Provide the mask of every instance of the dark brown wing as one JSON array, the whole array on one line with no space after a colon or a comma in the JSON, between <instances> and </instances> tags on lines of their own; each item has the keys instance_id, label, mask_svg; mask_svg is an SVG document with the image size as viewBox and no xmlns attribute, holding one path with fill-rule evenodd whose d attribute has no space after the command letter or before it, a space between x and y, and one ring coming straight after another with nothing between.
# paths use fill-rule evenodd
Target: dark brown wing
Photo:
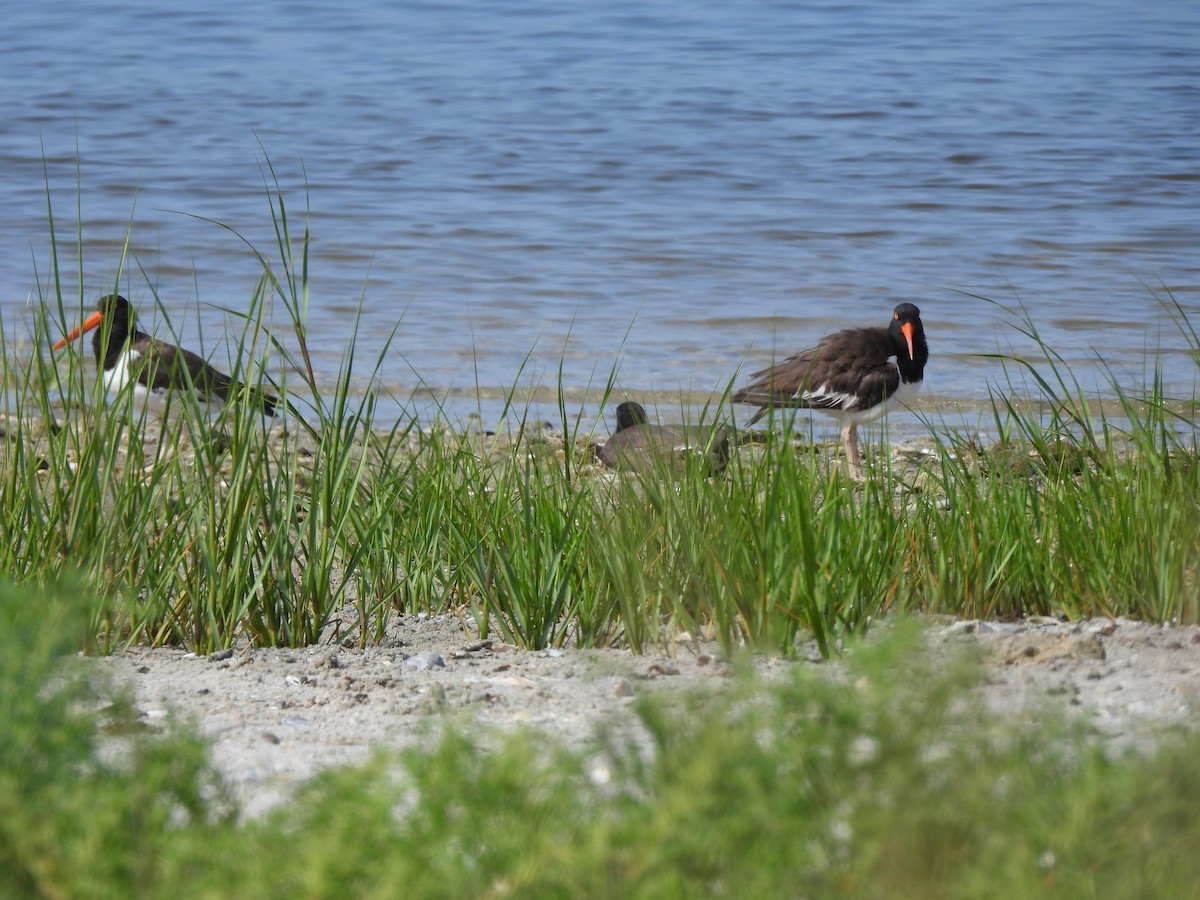
<instances>
[{"instance_id":1,"label":"dark brown wing","mask_svg":"<svg viewBox=\"0 0 1200 900\"><path fill-rule=\"evenodd\" d=\"M198 394L215 397L228 402L231 389L236 385L229 376L213 367L194 352L148 337L142 337L132 348L142 354L142 362L138 377L139 382L154 390L187 389L189 382ZM267 416L274 415L277 398L269 394L254 391L255 401Z\"/></svg>"},{"instance_id":2,"label":"dark brown wing","mask_svg":"<svg viewBox=\"0 0 1200 900\"><path fill-rule=\"evenodd\" d=\"M731 396L733 402L757 405L761 409L750 419L750 425L759 420L771 408L803 408L852 411L866 409L876 404L899 388L900 372L889 359L894 353L885 328L855 328L838 332L828 336L816 347L791 356L772 367L753 373L751 384Z\"/></svg>"},{"instance_id":3,"label":"dark brown wing","mask_svg":"<svg viewBox=\"0 0 1200 900\"><path fill-rule=\"evenodd\" d=\"M184 389L190 384L199 393L226 399L233 381L228 376L214 368L196 354L170 344L146 337L134 344L132 349L141 354L141 367L138 373L138 381L153 390Z\"/></svg>"}]
</instances>

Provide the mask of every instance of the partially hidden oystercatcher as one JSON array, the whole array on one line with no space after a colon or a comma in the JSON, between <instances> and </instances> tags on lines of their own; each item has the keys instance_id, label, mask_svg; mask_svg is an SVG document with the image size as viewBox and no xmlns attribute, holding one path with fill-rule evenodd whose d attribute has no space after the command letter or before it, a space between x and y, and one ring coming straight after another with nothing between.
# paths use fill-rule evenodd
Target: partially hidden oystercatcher
<instances>
[{"instance_id":1,"label":"partially hidden oystercatcher","mask_svg":"<svg viewBox=\"0 0 1200 900\"><path fill-rule=\"evenodd\" d=\"M612 468L624 468L636 471L647 471L664 464L669 466L680 463L690 454L703 455L702 465L708 474L719 474L724 470L729 458L729 439L725 429L650 424L644 406L634 401L625 401L618 405L616 412L617 427L607 442L597 450L597 456L602 463Z\"/></svg>"},{"instance_id":2,"label":"partially hidden oystercatcher","mask_svg":"<svg viewBox=\"0 0 1200 900\"><path fill-rule=\"evenodd\" d=\"M842 437L852 478L863 479L862 461L857 436L857 426L881 418L892 406L906 404L918 394L929 355L925 332L918 307L909 302L896 305L889 326L849 328L824 337L814 348L805 350L751 376L753 383L731 395L731 401L760 407L748 424L758 421L772 408L798 408L818 410L838 418L842 425Z\"/></svg>"},{"instance_id":3,"label":"partially hidden oystercatcher","mask_svg":"<svg viewBox=\"0 0 1200 900\"><path fill-rule=\"evenodd\" d=\"M273 416L279 399L267 392L242 386L192 352L154 338L138 330L135 311L124 296L113 294L100 297L95 311L79 326L73 329L51 348L57 351L87 332L95 330L93 345L95 358L102 369L105 388L110 395L116 395L132 381L135 404L161 410L172 392L212 411L220 408L239 390L249 390L253 405L264 415Z\"/></svg>"}]
</instances>

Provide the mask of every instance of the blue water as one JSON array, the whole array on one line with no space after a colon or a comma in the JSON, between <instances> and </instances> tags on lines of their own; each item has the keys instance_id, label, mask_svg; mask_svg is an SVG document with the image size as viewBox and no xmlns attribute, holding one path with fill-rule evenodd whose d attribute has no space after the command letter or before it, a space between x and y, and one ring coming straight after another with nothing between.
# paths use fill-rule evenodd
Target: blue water
<instances>
[{"instance_id":1,"label":"blue water","mask_svg":"<svg viewBox=\"0 0 1200 900\"><path fill-rule=\"evenodd\" d=\"M590 404L613 368L620 391L697 399L844 324L884 324L897 301L920 304L932 348L925 393L936 401L978 400L1004 378L997 363L974 355L1031 346L992 305L967 295L1024 303L1043 337L1091 384L1102 385L1096 354L1140 384L1158 349L1170 393L1193 397L1197 368L1162 302L1169 291L1200 327L1200 5L1193 0L1086 2L633 2L534 4L352 2L344 5L210 0L203 11L165 11L135 2L8 2L0 42L0 308L9 341L28 330L33 307L51 298L47 186L54 213L63 287L73 308L111 290L129 237L119 288L152 318L155 292L182 339L223 360L241 325L220 308L246 309L262 269L237 232L278 266L267 186L277 179L296 230L310 213L310 324L320 376L333 380L360 300L358 369L363 379L399 321L378 385L421 412L438 396L459 416L507 386L556 383ZM81 211L82 280L77 249L76 210ZM294 345L277 307L278 336ZM535 412L554 409L538 394Z\"/></svg>"}]
</instances>

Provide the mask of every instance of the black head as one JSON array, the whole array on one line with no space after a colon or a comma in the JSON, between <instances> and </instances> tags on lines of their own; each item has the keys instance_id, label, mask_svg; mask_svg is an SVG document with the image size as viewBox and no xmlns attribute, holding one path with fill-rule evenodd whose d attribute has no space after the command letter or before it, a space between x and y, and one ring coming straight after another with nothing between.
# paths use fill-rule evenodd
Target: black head
<instances>
[{"instance_id":1,"label":"black head","mask_svg":"<svg viewBox=\"0 0 1200 900\"><path fill-rule=\"evenodd\" d=\"M111 294L100 297L96 304L96 310L107 317L124 316L128 321L132 321L134 317L130 304L124 297L118 294Z\"/></svg>"},{"instance_id":2,"label":"black head","mask_svg":"<svg viewBox=\"0 0 1200 900\"><path fill-rule=\"evenodd\" d=\"M61 340L52 346L54 350L60 349L89 331L95 331L93 338L93 347L97 361L107 361L109 356L119 353L129 336L138 334L134 328L134 314L126 299L116 294L101 297L97 303L96 310L79 326L73 329Z\"/></svg>"},{"instance_id":3,"label":"black head","mask_svg":"<svg viewBox=\"0 0 1200 900\"><path fill-rule=\"evenodd\" d=\"M120 294L103 295L97 302L96 309L99 316L92 340L95 358L106 365L121 352L130 337L136 335L135 314L129 302ZM84 329L88 330L88 323L84 323Z\"/></svg>"},{"instance_id":4,"label":"black head","mask_svg":"<svg viewBox=\"0 0 1200 900\"><path fill-rule=\"evenodd\" d=\"M648 419L645 409L639 403L632 401L625 401L618 405L616 410L617 432L628 428L647 423Z\"/></svg>"},{"instance_id":5,"label":"black head","mask_svg":"<svg viewBox=\"0 0 1200 900\"><path fill-rule=\"evenodd\" d=\"M893 342L897 349L898 358L915 365L918 370L923 369L928 359L928 349L923 325L918 307L911 303L905 302L895 307L889 330Z\"/></svg>"}]
</instances>

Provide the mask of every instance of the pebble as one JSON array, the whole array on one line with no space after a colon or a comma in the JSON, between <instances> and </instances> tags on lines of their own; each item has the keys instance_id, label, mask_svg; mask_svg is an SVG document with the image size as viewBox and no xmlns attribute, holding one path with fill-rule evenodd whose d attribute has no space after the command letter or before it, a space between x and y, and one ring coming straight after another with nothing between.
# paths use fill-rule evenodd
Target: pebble
<instances>
[{"instance_id":1,"label":"pebble","mask_svg":"<svg viewBox=\"0 0 1200 900\"><path fill-rule=\"evenodd\" d=\"M1037 615L1028 616L1026 620L1030 625L1049 626L1056 626L1062 624L1059 619L1051 616Z\"/></svg>"},{"instance_id":2,"label":"pebble","mask_svg":"<svg viewBox=\"0 0 1200 900\"><path fill-rule=\"evenodd\" d=\"M338 669L341 665L338 656L338 650L333 649L324 653L315 663L315 668L322 668L327 667L333 669Z\"/></svg>"},{"instance_id":3,"label":"pebble","mask_svg":"<svg viewBox=\"0 0 1200 900\"><path fill-rule=\"evenodd\" d=\"M438 668L445 667L445 662L443 658L438 652L432 652L417 654L409 657L404 660L404 664L409 667L418 670L423 670L431 668Z\"/></svg>"},{"instance_id":4,"label":"pebble","mask_svg":"<svg viewBox=\"0 0 1200 900\"><path fill-rule=\"evenodd\" d=\"M942 631L942 635L947 636L979 634L984 634L992 632L994 630L993 626L986 622L978 620L966 620L956 622L951 625Z\"/></svg>"}]
</instances>

